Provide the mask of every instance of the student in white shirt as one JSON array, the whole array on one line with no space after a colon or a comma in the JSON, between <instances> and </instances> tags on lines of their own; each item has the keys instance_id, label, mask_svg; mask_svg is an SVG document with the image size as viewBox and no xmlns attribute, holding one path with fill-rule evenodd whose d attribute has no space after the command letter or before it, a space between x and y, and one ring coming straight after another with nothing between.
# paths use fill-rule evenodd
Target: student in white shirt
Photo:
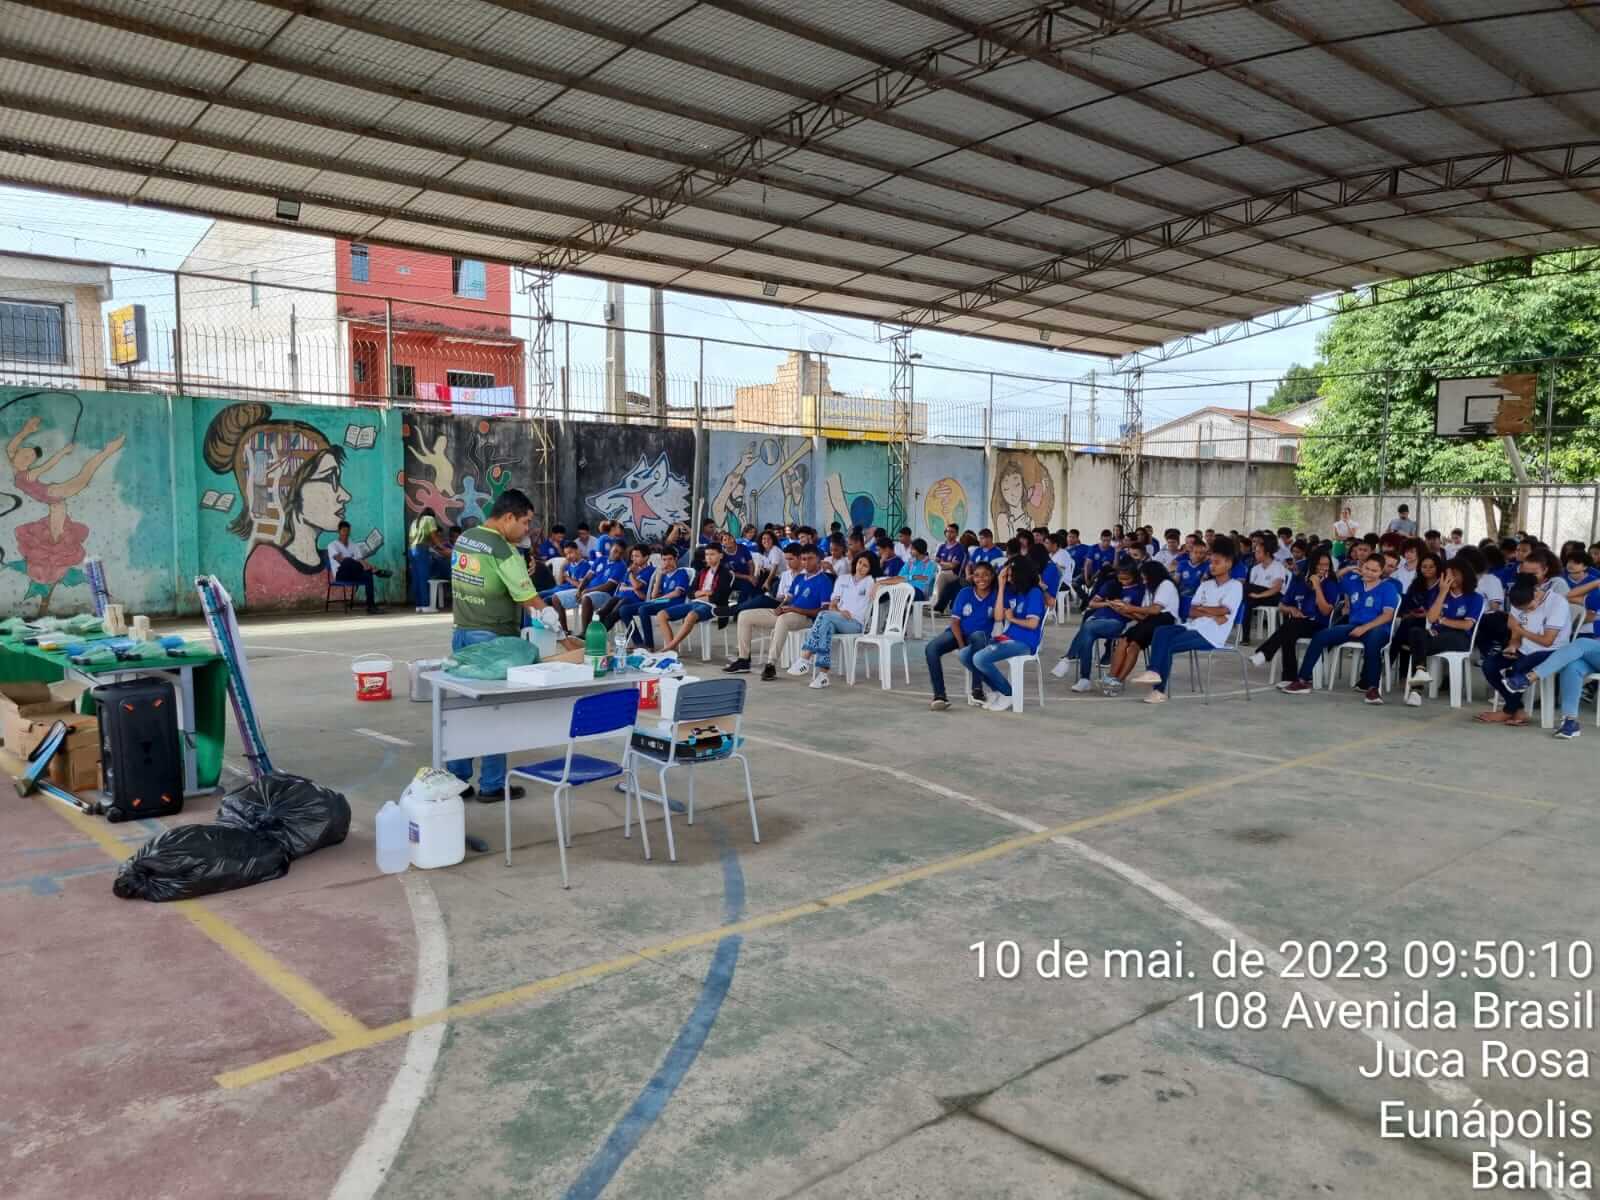
<instances>
[{"instance_id":1,"label":"student in white shirt","mask_svg":"<svg viewBox=\"0 0 1600 1200\"><path fill-rule=\"evenodd\" d=\"M1272 555L1280 562L1286 562L1292 557L1293 531L1289 526L1279 527L1276 533L1277 548Z\"/></svg>"},{"instance_id":2,"label":"student in white shirt","mask_svg":"<svg viewBox=\"0 0 1600 1200\"><path fill-rule=\"evenodd\" d=\"M894 547L894 554L904 563L909 563L911 559L911 545L913 538L913 530L909 527L902 527L899 531Z\"/></svg>"},{"instance_id":3,"label":"student in white shirt","mask_svg":"<svg viewBox=\"0 0 1600 1200\"><path fill-rule=\"evenodd\" d=\"M1156 629L1150 646L1149 669L1133 678L1132 682L1153 684L1152 691L1145 698L1146 703L1161 703L1167 701L1167 689L1175 655L1190 650L1212 651L1221 648L1226 642L1243 601L1243 585L1230 577L1237 552L1235 544L1230 538L1219 536L1212 541L1210 564L1211 576L1200 583L1190 603L1190 619L1183 625L1171 625Z\"/></svg>"},{"instance_id":4,"label":"student in white shirt","mask_svg":"<svg viewBox=\"0 0 1600 1200\"><path fill-rule=\"evenodd\" d=\"M1182 536L1179 530L1175 528L1169 528L1164 531L1165 545L1154 553L1154 560L1171 571L1176 561L1184 552L1182 544Z\"/></svg>"},{"instance_id":5,"label":"student in white shirt","mask_svg":"<svg viewBox=\"0 0 1600 1200\"><path fill-rule=\"evenodd\" d=\"M1278 549L1277 537L1270 533L1263 533L1252 538L1254 565L1250 568L1245 596L1247 610L1243 626L1241 645L1249 645L1254 611L1259 607L1276 610L1288 581L1289 573L1283 562L1276 557Z\"/></svg>"},{"instance_id":6,"label":"student in white shirt","mask_svg":"<svg viewBox=\"0 0 1600 1200\"><path fill-rule=\"evenodd\" d=\"M1570 626L1569 607L1564 596L1549 590L1541 591L1531 574L1520 575L1507 593L1509 639L1504 649L1486 655L1481 663L1485 678L1504 701L1503 710L1480 712L1475 719L1480 723L1522 726L1528 723L1523 707L1523 693L1506 687L1505 676L1513 672L1526 675L1569 640Z\"/></svg>"},{"instance_id":7,"label":"student in white shirt","mask_svg":"<svg viewBox=\"0 0 1600 1200\"><path fill-rule=\"evenodd\" d=\"M1139 575L1144 592L1137 603L1123 603L1119 611L1134 622L1121 636L1117 643L1103 689L1108 695L1117 694L1136 666L1140 652L1148 648L1158 630L1179 623L1181 602L1177 587L1162 564L1152 561L1141 565Z\"/></svg>"},{"instance_id":8,"label":"student in white shirt","mask_svg":"<svg viewBox=\"0 0 1600 1200\"><path fill-rule=\"evenodd\" d=\"M824 688L830 685L831 647L834 634L858 634L862 632L878 589L877 560L873 554L863 551L854 560L852 574L836 581L827 609L819 613L806 635L801 653L788 671L794 675L812 674L811 688Z\"/></svg>"},{"instance_id":9,"label":"student in white shirt","mask_svg":"<svg viewBox=\"0 0 1600 1200\"><path fill-rule=\"evenodd\" d=\"M1461 528L1451 529L1448 541L1443 544L1443 554L1446 561L1452 559L1464 545L1464 532Z\"/></svg>"},{"instance_id":10,"label":"student in white shirt","mask_svg":"<svg viewBox=\"0 0 1600 1200\"><path fill-rule=\"evenodd\" d=\"M347 522L339 522L336 539L327 545L328 561L334 572L335 582L354 585L365 592L367 613L378 613L380 609L375 600L375 578L387 577L388 573L374 570L364 560L366 548L363 544L351 544L351 525Z\"/></svg>"}]
</instances>

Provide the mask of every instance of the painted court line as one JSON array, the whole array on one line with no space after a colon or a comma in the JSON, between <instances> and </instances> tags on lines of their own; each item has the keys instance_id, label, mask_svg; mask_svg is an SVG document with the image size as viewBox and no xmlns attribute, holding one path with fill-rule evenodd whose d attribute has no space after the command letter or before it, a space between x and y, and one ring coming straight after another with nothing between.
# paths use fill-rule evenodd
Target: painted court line
<instances>
[{"instance_id":1,"label":"painted court line","mask_svg":"<svg viewBox=\"0 0 1600 1200\"><path fill-rule=\"evenodd\" d=\"M444 1025L434 1025L410 1033L402 1062L381 1105L332 1190L329 1200L368 1200L375 1195L394 1164L426 1091L442 1045ZM413 1015L434 1010L448 1004L448 937L437 899L425 876L413 871L401 876L417 936L417 965L411 1009Z\"/></svg>"},{"instance_id":2,"label":"painted court line","mask_svg":"<svg viewBox=\"0 0 1600 1200\"><path fill-rule=\"evenodd\" d=\"M183 900L163 906L180 912L188 921L321 1028L334 1037L350 1037L366 1031L367 1027L305 980L291 971L273 955L229 922L196 900ZM128 858L128 848L100 822L57 803L48 803L47 809L66 820L118 862Z\"/></svg>"},{"instance_id":3,"label":"painted court line","mask_svg":"<svg viewBox=\"0 0 1600 1200\"><path fill-rule=\"evenodd\" d=\"M1004 839L983 848L939 860L774 912L688 934L562 973L381 1026L341 1035L247 1066L218 1074L215 1081L225 1089L244 1087L322 1061L379 1045L432 1025L493 1013L553 993L717 942L734 934L742 935L785 924L917 882L1000 858L1062 836L1077 834L1161 810L1193 798L1287 772L1342 754L1411 734L1412 729L1392 729L1238 775L1197 784L1066 823ZM827 759L840 757L746 734L746 738ZM966 804L974 799L933 784L931 789ZM929 784L894 768L882 768L925 786ZM1005 819L1004 810L995 808L991 814Z\"/></svg>"},{"instance_id":4,"label":"painted court line","mask_svg":"<svg viewBox=\"0 0 1600 1200\"><path fill-rule=\"evenodd\" d=\"M398 746L411 746L415 744L409 740L368 728L357 727L352 730L354 732L385 743Z\"/></svg>"}]
</instances>

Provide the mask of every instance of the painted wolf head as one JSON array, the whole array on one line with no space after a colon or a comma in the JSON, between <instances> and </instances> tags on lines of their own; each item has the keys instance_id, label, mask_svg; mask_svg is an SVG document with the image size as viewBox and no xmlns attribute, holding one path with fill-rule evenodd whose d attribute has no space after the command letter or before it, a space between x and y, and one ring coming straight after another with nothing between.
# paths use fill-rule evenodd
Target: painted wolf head
<instances>
[{"instance_id":1,"label":"painted wolf head","mask_svg":"<svg viewBox=\"0 0 1600 1200\"><path fill-rule=\"evenodd\" d=\"M636 537L642 540L655 541L664 538L672 525L689 519L689 484L685 477L672 471L666 452L660 452L653 461L644 454L619 482L586 498L588 507L614 521L619 521Z\"/></svg>"}]
</instances>

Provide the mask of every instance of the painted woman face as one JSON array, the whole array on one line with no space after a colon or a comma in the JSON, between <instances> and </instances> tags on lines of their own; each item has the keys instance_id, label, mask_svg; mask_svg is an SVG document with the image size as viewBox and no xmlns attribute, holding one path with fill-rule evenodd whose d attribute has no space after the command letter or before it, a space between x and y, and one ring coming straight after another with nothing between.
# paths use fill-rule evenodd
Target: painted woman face
<instances>
[{"instance_id":1,"label":"painted woman face","mask_svg":"<svg viewBox=\"0 0 1600 1200\"><path fill-rule=\"evenodd\" d=\"M1013 468L1003 473L1000 482L1000 489L1002 500L1009 509L1016 509L1021 507L1025 491L1025 484L1021 471Z\"/></svg>"},{"instance_id":2,"label":"painted woman face","mask_svg":"<svg viewBox=\"0 0 1600 1200\"><path fill-rule=\"evenodd\" d=\"M300 488L300 514L311 526L319 530L334 530L345 515L345 508L352 495L341 487L341 466L331 453L323 452L318 457L312 470Z\"/></svg>"}]
</instances>

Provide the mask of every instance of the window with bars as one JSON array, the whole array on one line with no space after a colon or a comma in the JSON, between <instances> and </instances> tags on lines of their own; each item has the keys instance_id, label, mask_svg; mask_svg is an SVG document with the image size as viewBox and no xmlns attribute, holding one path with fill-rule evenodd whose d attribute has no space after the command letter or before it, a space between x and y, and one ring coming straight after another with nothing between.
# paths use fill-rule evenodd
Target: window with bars
<instances>
[{"instance_id":1,"label":"window with bars","mask_svg":"<svg viewBox=\"0 0 1600 1200\"><path fill-rule=\"evenodd\" d=\"M0 359L66 364L67 360L64 309L62 305L0 299Z\"/></svg>"},{"instance_id":2,"label":"window with bars","mask_svg":"<svg viewBox=\"0 0 1600 1200\"><path fill-rule=\"evenodd\" d=\"M452 261L452 291L456 296L482 300L487 298L486 266L483 262L468 258L454 257Z\"/></svg>"},{"instance_id":3,"label":"window with bars","mask_svg":"<svg viewBox=\"0 0 1600 1200\"><path fill-rule=\"evenodd\" d=\"M446 371L446 385L453 388L472 388L479 389L496 387L496 381L493 374L467 371Z\"/></svg>"},{"instance_id":4,"label":"window with bars","mask_svg":"<svg viewBox=\"0 0 1600 1200\"><path fill-rule=\"evenodd\" d=\"M415 396L415 372L412 366L400 364L392 364L390 370L390 396L404 398L411 398Z\"/></svg>"},{"instance_id":5,"label":"window with bars","mask_svg":"<svg viewBox=\"0 0 1600 1200\"><path fill-rule=\"evenodd\" d=\"M355 282L368 282L370 277L370 261L368 248L365 244L353 243L350 246L350 261L351 279Z\"/></svg>"}]
</instances>

